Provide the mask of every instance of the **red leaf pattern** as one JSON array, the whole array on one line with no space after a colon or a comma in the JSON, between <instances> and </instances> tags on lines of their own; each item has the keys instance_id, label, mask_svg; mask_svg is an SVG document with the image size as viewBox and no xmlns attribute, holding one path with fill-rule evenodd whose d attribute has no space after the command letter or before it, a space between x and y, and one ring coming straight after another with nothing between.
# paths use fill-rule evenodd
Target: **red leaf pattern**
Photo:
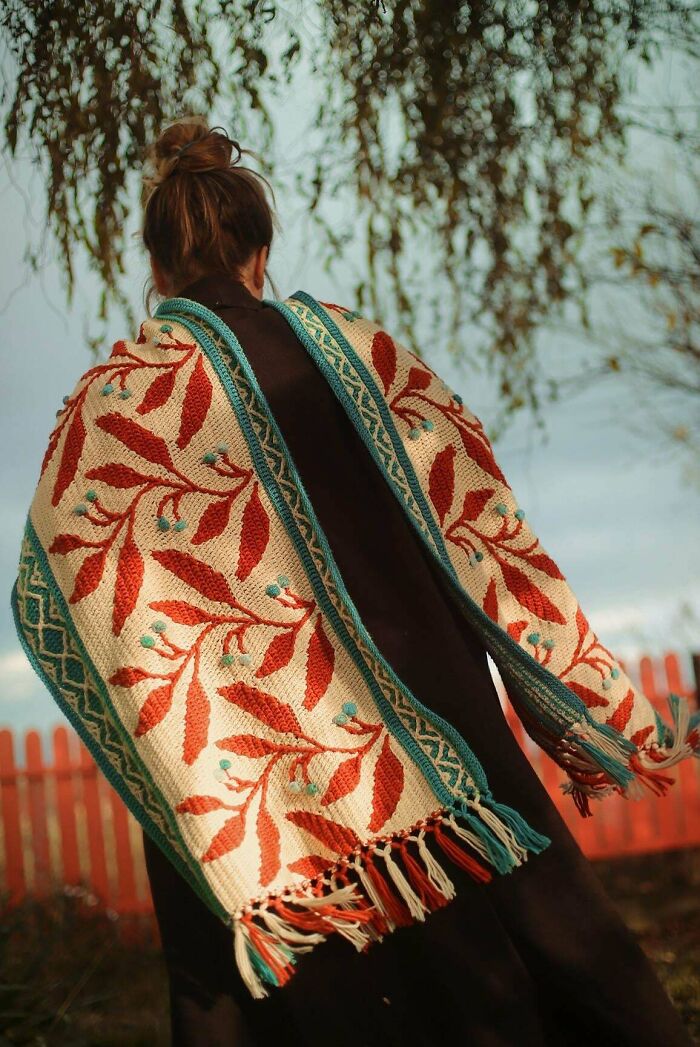
<instances>
[{"instance_id":1,"label":"red leaf pattern","mask_svg":"<svg viewBox=\"0 0 700 1047\"><path fill-rule=\"evenodd\" d=\"M389 735L385 734L383 746L375 766L372 807L372 812L368 827L370 832L379 832L394 813L403 791L404 783L404 772L403 765L391 748Z\"/></svg>"},{"instance_id":2,"label":"red leaf pattern","mask_svg":"<svg viewBox=\"0 0 700 1047\"><path fill-rule=\"evenodd\" d=\"M316 620L316 624L310 638L307 657L305 691L303 703L305 709L312 710L326 692L332 678L334 669L335 651L324 630L322 617L319 613Z\"/></svg>"},{"instance_id":3,"label":"red leaf pattern","mask_svg":"<svg viewBox=\"0 0 700 1047\"><path fill-rule=\"evenodd\" d=\"M379 331L374 334L371 350L372 363L382 381L384 394L387 395L396 375L396 366L397 362L396 349L393 339L383 331Z\"/></svg>"},{"instance_id":4,"label":"red leaf pattern","mask_svg":"<svg viewBox=\"0 0 700 1047\"><path fill-rule=\"evenodd\" d=\"M217 537L222 534L228 523L233 499L225 498L211 502L202 515L196 532L192 538L192 545L198 545Z\"/></svg>"},{"instance_id":5,"label":"red leaf pattern","mask_svg":"<svg viewBox=\"0 0 700 1047\"><path fill-rule=\"evenodd\" d=\"M85 474L87 479L99 481L117 489L126 489L138 486L156 479L135 470L128 466L118 463L110 463L87 470Z\"/></svg>"},{"instance_id":6,"label":"red leaf pattern","mask_svg":"<svg viewBox=\"0 0 700 1047\"><path fill-rule=\"evenodd\" d=\"M168 469L172 469L173 463L165 440L134 421L118 413L110 413L97 418L95 424L118 440L130 450L151 463L161 465Z\"/></svg>"},{"instance_id":7,"label":"red leaf pattern","mask_svg":"<svg viewBox=\"0 0 700 1047\"><path fill-rule=\"evenodd\" d=\"M106 561L107 549L105 548L87 556L83 561L76 575L73 590L69 599L70 604L76 603L93 592L98 587L103 575Z\"/></svg>"},{"instance_id":8,"label":"red leaf pattern","mask_svg":"<svg viewBox=\"0 0 700 1047\"><path fill-rule=\"evenodd\" d=\"M244 509L242 519L242 527L236 576L241 580L245 580L260 560L266 549L269 538L269 518L260 499L258 491L258 481L253 484L250 497Z\"/></svg>"},{"instance_id":9,"label":"red leaf pattern","mask_svg":"<svg viewBox=\"0 0 700 1047\"><path fill-rule=\"evenodd\" d=\"M361 756L357 755L349 758L341 762L332 775L326 790L320 802L323 807L353 792L359 783L361 771Z\"/></svg>"},{"instance_id":10,"label":"red leaf pattern","mask_svg":"<svg viewBox=\"0 0 700 1047\"><path fill-rule=\"evenodd\" d=\"M261 801L258 812L256 828L261 851L260 881L263 886L267 886L278 873L281 865L280 858L280 835L277 825Z\"/></svg>"},{"instance_id":11,"label":"red leaf pattern","mask_svg":"<svg viewBox=\"0 0 700 1047\"><path fill-rule=\"evenodd\" d=\"M288 821L308 832L325 845L334 853L339 855L350 852L360 843L360 839L352 829L310 811L300 810L287 812L286 817Z\"/></svg>"},{"instance_id":12,"label":"red leaf pattern","mask_svg":"<svg viewBox=\"0 0 700 1047\"><path fill-rule=\"evenodd\" d=\"M289 705L281 702L273 695L247 684L243 681L238 681L233 684L219 688L218 693L276 731L291 733L300 733L301 729L295 714Z\"/></svg>"},{"instance_id":13,"label":"red leaf pattern","mask_svg":"<svg viewBox=\"0 0 700 1047\"><path fill-rule=\"evenodd\" d=\"M77 408L69 425L65 440L59 468L56 476L51 503L53 507L57 506L63 494L74 479L83 449L86 436L86 431L81 412L79 408Z\"/></svg>"},{"instance_id":14,"label":"red leaf pattern","mask_svg":"<svg viewBox=\"0 0 700 1047\"><path fill-rule=\"evenodd\" d=\"M191 440L202 428L211 404L213 391L210 379L206 373L202 353L197 358L188 381L183 400L179 432L176 443L178 448L182 450L189 444Z\"/></svg>"},{"instance_id":15,"label":"red leaf pattern","mask_svg":"<svg viewBox=\"0 0 700 1047\"><path fill-rule=\"evenodd\" d=\"M217 747L225 751L251 758L258 758L280 750L279 746L255 735L247 734L241 734L221 739L216 742Z\"/></svg>"},{"instance_id":16,"label":"red leaf pattern","mask_svg":"<svg viewBox=\"0 0 700 1047\"><path fill-rule=\"evenodd\" d=\"M236 601L223 574L202 561L186 553L171 549L162 551L154 550L151 555L164 567L189 585L203 596L215 602L219 602L235 606Z\"/></svg>"},{"instance_id":17,"label":"red leaf pattern","mask_svg":"<svg viewBox=\"0 0 700 1047\"><path fill-rule=\"evenodd\" d=\"M137 413L143 415L163 405L170 397L174 389L176 377L176 370L172 367L156 376L148 388L141 402L136 409Z\"/></svg>"},{"instance_id":18,"label":"red leaf pattern","mask_svg":"<svg viewBox=\"0 0 700 1047\"><path fill-rule=\"evenodd\" d=\"M201 862L209 862L221 857L235 849L242 843L245 830L245 822L242 814L236 813L224 823L223 827L217 832L207 849L201 857Z\"/></svg>"},{"instance_id":19,"label":"red leaf pattern","mask_svg":"<svg viewBox=\"0 0 700 1047\"><path fill-rule=\"evenodd\" d=\"M291 659L295 646L296 632L292 630L286 630L273 637L268 646L261 664L254 675L258 678L262 678L287 665Z\"/></svg>"},{"instance_id":20,"label":"red leaf pattern","mask_svg":"<svg viewBox=\"0 0 700 1047\"><path fill-rule=\"evenodd\" d=\"M542 591L518 568L504 561L500 561L500 567L506 586L520 604L542 620L554 622L558 624L565 624L565 619L562 613Z\"/></svg>"},{"instance_id":21,"label":"red leaf pattern","mask_svg":"<svg viewBox=\"0 0 700 1047\"><path fill-rule=\"evenodd\" d=\"M445 518L451 507L454 495L454 461L456 452L453 445L449 444L437 453L434 459L430 470L428 482L430 498L437 512L441 526L443 525Z\"/></svg>"},{"instance_id":22,"label":"red leaf pattern","mask_svg":"<svg viewBox=\"0 0 700 1047\"><path fill-rule=\"evenodd\" d=\"M198 677L194 674L188 686L185 715L185 728L183 758L186 764L192 765L207 743L209 725L210 703Z\"/></svg>"},{"instance_id":23,"label":"red leaf pattern","mask_svg":"<svg viewBox=\"0 0 700 1047\"><path fill-rule=\"evenodd\" d=\"M150 692L140 711L138 722L135 731L135 736L138 737L146 733L160 723L171 707L173 692L172 682L158 687Z\"/></svg>"},{"instance_id":24,"label":"red leaf pattern","mask_svg":"<svg viewBox=\"0 0 700 1047\"><path fill-rule=\"evenodd\" d=\"M142 584L144 575L144 563L140 552L132 537L127 536L120 551L117 563L112 623L112 629L115 636L120 634L126 620L135 608Z\"/></svg>"}]
</instances>

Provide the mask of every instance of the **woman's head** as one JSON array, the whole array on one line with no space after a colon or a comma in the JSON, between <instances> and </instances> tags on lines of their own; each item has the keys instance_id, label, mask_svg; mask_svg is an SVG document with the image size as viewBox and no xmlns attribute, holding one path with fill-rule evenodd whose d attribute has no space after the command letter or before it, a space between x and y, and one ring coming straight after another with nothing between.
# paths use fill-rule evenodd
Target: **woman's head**
<instances>
[{"instance_id":1,"label":"woman's head","mask_svg":"<svg viewBox=\"0 0 700 1047\"><path fill-rule=\"evenodd\" d=\"M226 274L244 282L260 294L277 219L267 200L263 184L270 186L263 176L238 164L242 153L255 156L250 150L242 149L219 128L210 128L202 117L181 119L165 129L149 151L144 178L143 241L150 254L154 281L157 291L166 296L175 295L191 281L208 274Z\"/></svg>"}]
</instances>

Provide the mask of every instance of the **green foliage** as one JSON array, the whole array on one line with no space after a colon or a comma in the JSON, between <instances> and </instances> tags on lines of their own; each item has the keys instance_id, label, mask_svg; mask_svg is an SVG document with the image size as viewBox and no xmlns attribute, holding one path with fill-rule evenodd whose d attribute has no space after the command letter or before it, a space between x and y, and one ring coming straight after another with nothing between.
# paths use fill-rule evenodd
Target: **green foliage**
<instances>
[{"instance_id":1,"label":"green foliage","mask_svg":"<svg viewBox=\"0 0 700 1047\"><path fill-rule=\"evenodd\" d=\"M533 339L538 326L581 296L584 279L577 260L580 238L593 197L589 174L602 157L622 155L625 127L618 108L627 84L628 58L649 59L664 41L691 51L697 47L697 5L677 0L588 0L574 5L565 0L500 0L487 4L440 0L413 0L305 3L157 0L0 0L0 20L15 69L4 95L6 141L13 154L25 139L46 171L46 220L59 249L69 297L73 289L75 250L85 251L104 288L100 318L112 300L127 306L122 286L128 220L135 197L130 184L148 145L166 122L189 111L209 112L219 105L236 114L231 131L241 142L254 133L257 154L271 153L275 141L274 100L288 92L296 69L313 78L317 110L309 115L309 149L296 173L296 187L321 238L325 268L347 262L348 246L364 236L367 265L356 281L354 306L385 323L393 313L406 342L418 352L427 343L417 330L417 305L431 316L430 331L473 361L480 354L499 377L505 415L524 405L538 408L539 373ZM274 181L277 168L271 160L264 173Z\"/></svg>"}]
</instances>

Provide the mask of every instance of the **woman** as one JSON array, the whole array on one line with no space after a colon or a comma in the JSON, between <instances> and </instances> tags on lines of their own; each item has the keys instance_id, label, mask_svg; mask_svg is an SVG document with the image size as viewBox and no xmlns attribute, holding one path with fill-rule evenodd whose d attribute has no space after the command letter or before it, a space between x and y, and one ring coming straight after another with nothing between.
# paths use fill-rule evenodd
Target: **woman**
<instances>
[{"instance_id":1,"label":"woman","mask_svg":"<svg viewBox=\"0 0 700 1047\"><path fill-rule=\"evenodd\" d=\"M368 951L355 953L335 935L305 957L292 981L263 1000L253 1000L231 960L231 932L197 896L145 831L143 839L149 878L169 975L173 1044L206 1047L269 1043L273 1035L290 1044L437 1044L454 1035L475 1047L543 1044L688 1047L689 1038L651 966L608 898L506 724L482 643L457 610L440 575L335 396L283 316L261 300L275 220L254 174L237 166L232 142L200 121L182 121L167 129L154 147L155 174L149 186L143 234L158 294L195 301L215 313L236 334L278 423L354 603L381 653L420 699L467 738L487 771L495 793L551 839L549 847L511 874L480 884L460 868L451 868L457 898L424 922L400 928Z\"/></svg>"}]
</instances>

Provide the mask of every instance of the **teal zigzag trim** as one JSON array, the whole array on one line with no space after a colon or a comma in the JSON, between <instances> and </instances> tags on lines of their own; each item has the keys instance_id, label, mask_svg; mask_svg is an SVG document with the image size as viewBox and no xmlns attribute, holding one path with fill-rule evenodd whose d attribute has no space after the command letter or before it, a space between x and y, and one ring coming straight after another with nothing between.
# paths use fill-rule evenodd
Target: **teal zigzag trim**
<instances>
[{"instance_id":1,"label":"teal zigzag trim","mask_svg":"<svg viewBox=\"0 0 700 1047\"><path fill-rule=\"evenodd\" d=\"M424 526L417 522L407 503L403 486L396 482L396 470L375 452L374 457L394 494L409 510L408 515L422 539L449 578L459 598L462 611L484 638L499 668L504 667L515 697L525 703L533 716L549 731L562 736L575 721L583 720L597 733L616 743L622 752L635 752L638 747L607 725L598 723L591 715L585 703L486 614L461 584L444 544L426 541L426 528L431 534L438 524L425 499L416 500L426 517ZM305 291L297 291L288 300L299 301L323 326L345 360L345 365L339 368L328 362L302 318L289 306L269 300L286 318L314 361L327 379L360 435L367 442L368 432L365 420L370 415L369 404L363 399L363 412L359 411L351 389L339 388L341 376L354 387L353 371L372 395L376 410L376 419L371 431L372 438L381 426L390 436L392 446L396 448L400 469L407 478L411 491L420 485L390 413L386 407L386 401L360 357L321 304ZM578 743L623 786L634 778L634 774L620 761L604 753L593 743L581 739Z\"/></svg>"},{"instance_id":2,"label":"teal zigzag trim","mask_svg":"<svg viewBox=\"0 0 700 1047\"><path fill-rule=\"evenodd\" d=\"M346 589L326 537L321 528L283 437L243 350L230 328L214 313L198 303L185 299L173 299L160 304L155 315L160 319L171 319L184 325L202 345L227 391L265 489L298 551L319 604L369 687L379 712L388 728L419 767L441 802L451 809L474 790L459 781L458 766L449 768L452 778L448 789L436 772L435 763L443 765L449 755L445 750L446 739L455 748L458 761L475 781L482 796L491 797L484 769L455 728L423 705L399 679L373 643ZM413 716L423 717L444 736L432 738L433 752L429 758L386 699L367 661L337 611L337 602L342 602L349 610L353 626L362 646L381 667L396 689L409 700ZM256 408L268 432L266 442L272 442L277 459L277 473L287 472L308 524L306 537L300 532L251 422L252 410ZM309 553L310 542L319 547L337 594L334 601ZM232 376L216 347L201 326L192 320L192 316L203 321L221 340L230 353L236 370ZM253 398L247 410L241 395Z\"/></svg>"},{"instance_id":3,"label":"teal zigzag trim","mask_svg":"<svg viewBox=\"0 0 700 1047\"><path fill-rule=\"evenodd\" d=\"M168 805L135 750L133 740L125 730L111 702L108 690L94 666L76 632L64 599L29 516L26 520L18 575L11 591L11 605L17 634L30 663L66 718L76 731L104 775L129 809L205 904L228 925L232 919L216 899L196 862L186 860L189 853Z\"/></svg>"}]
</instances>

